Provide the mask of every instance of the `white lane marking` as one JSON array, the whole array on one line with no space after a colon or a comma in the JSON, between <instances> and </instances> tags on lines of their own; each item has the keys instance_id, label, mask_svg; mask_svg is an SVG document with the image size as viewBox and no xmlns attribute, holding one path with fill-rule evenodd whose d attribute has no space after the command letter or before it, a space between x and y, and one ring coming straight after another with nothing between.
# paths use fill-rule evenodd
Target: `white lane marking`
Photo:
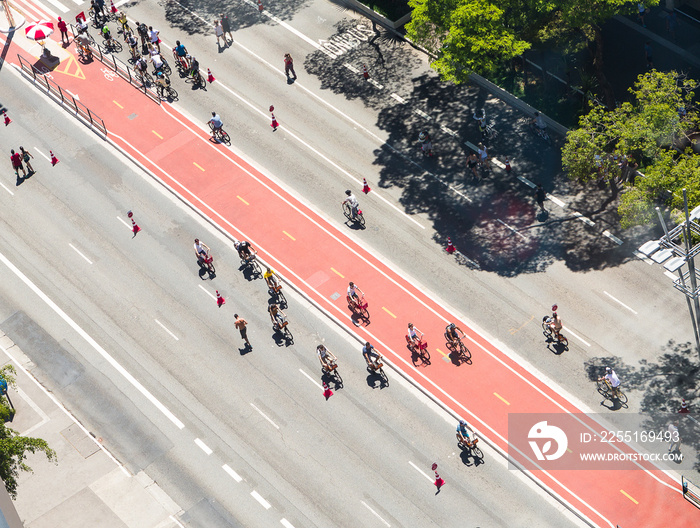
<instances>
[{"instance_id":1,"label":"white lane marking","mask_svg":"<svg viewBox=\"0 0 700 528\"><path fill-rule=\"evenodd\" d=\"M631 312L636 315L638 315L638 313L634 310L628 306L617 299L606 291L602 292L606 295L611 299L618 303L625 308Z\"/></svg>"},{"instance_id":2,"label":"white lane marking","mask_svg":"<svg viewBox=\"0 0 700 528\"><path fill-rule=\"evenodd\" d=\"M638 250L635 250L633 253L636 257L650 265L653 265L653 261L645 255Z\"/></svg>"},{"instance_id":3,"label":"white lane marking","mask_svg":"<svg viewBox=\"0 0 700 528\"><path fill-rule=\"evenodd\" d=\"M278 425L273 421L256 406L251 402L250 405L264 418L270 423L277 429L279 430L280 429Z\"/></svg>"},{"instance_id":4,"label":"white lane marking","mask_svg":"<svg viewBox=\"0 0 700 528\"><path fill-rule=\"evenodd\" d=\"M574 217L590 226L594 226L596 222L594 222L585 216L580 213L574 210L573 215Z\"/></svg>"},{"instance_id":5,"label":"white lane marking","mask_svg":"<svg viewBox=\"0 0 700 528\"><path fill-rule=\"evenodd\" d=\"M267 510L271 507L271 504L264 499L257 491L253 490L250 494L257 501Z\"/></svg>"},{"instance_id":6,"label":"white lane marking","mask_svg":"<svg viewBox=\"0 0 700 528\"><path fill-rule=\"evenodd\" d=\"M393 93L389 96L391 97L397 101L402 104L404 104L407 102L406 99L405 99L401 97L397 94L395 93Z\"/></svg>"},{"instance_id":7,"label":"white lane marking","mask_svg":"<svg viewBox=\"0 0 700 528\"><path fill-rule=\"evenodd\" d=\"M84 0L72 0L75 4L79 5L83 5L85 3Z\"/></svg>"},{"instance_id":8,"label":"white lane marking","mask_svg":"<svg viewBox=\"0 0 700 528\"><path fill-rule=\"evenodd\" d=\"M27 2L23 2L22 10L27 11L27 10L36 12L39 16L35 20L46 20L57 19L59 15L44 5L43 4L37 5Z\"/></svg>"},{"instance_id":9,"label":"white lane marking","mask_svg":"<svg viewBox=\"0 0 700 528\"><path fill-rule=\"evenodd\" d=\"M234 471L231 467L226 464L225 463L222 467L223 470L228 474L238 483L239 483L244 479Z\"/></svg>"},{"instance_id":10,"label":"white lane marking","mask_svg":"<svg viewBox=\"0 0 700 528\"><path fill-rule=\"evenodd\" d=\"M667 270L667 271L664 272L664 276L665 275L675 282L679 277L676 275Z\"/></svg>"},{"instance_id":11,"label":"white lane marking","mask_svg":"<svg viewBox=\"0 0 700 528\"><path fill-rule=\"evenodd\" d=\"M370 78L366 80L377 88L379 89L383 89L383 85L380 84L373 79L371 78Z\"/></svg>"},{"instance_id":12,"label":"white lane marking","mask_svg":"<svg viewBox=\"0 0 700 528\"><path fill-rule=\"evenodd\" d=\"M131 231L133 231L133 226L130 225L120 217L118 216L117 215L117 219L121 222Z\"/></svg>"},{"instance_id":13,"label":"white lane marking","mask_svg":"<svg viewBox=\"0 0 700 528\"><path fill-rule=\"evenodd\" d=\"M0 186L1 186L12 196L14 196L14 193L7 187L2 183L0 181Z\"/></svg>"},{"instance_id":14,"label":"white lane marking","mask_svg":"<svg viewBox=\"0 0 700 528\"><path fill-rule=\"evenodd\" d=\"M392 526L385 520L373 509L366 503L364 501L360 501L362 505L363 505L372 513L379 519L388 527Z\"/></svg>"},{"instance_id":15,"label":"white lane marking","mask_svg":"<svg viewBox=\"0 0 700 528\"><path fill-rule=\"evenodd\" d=\"M181 430L186 426L181 421L131 374L120 364L84 330L41 290L22 272L3 255L5 254L0 253L0 261L4 264L61 318L119 373L174 424Z\"/></svg>"},{"instance_id":16,"label":"white lane marking","mask_svg":"<svg viewBox=\"0 0 700 528\"><path fill-rule=\"evenodd\" d=\"M44 157L47 161L50 161L50 157L43 153L39 148L35 146L34 149L37 153Z\"/></svg>"},{"instance_id":17,"label":"white lane marking","mask_svg":"<svg viewBox=\"0 0 700 528\"><path fill-rule=\"evenodd\" d=\"M619 245L620 245L624 242L622 240L615 236L607 230L605 230L602 234L613 241Z\"/></svg>"},{"instance_id":18,"label":"white lane marking","mask_svg":"<svg viewBox=\"0 0 700 528\"><path fill-rule=\"evenodd\" d=\"M201 285L199 285L200 288L213 299L216 300L216 296L208 291L208 290Z\"/></svg>"},{"instance_id":19,"label":"white lane marking","mask_svg":"<svg viewBox=\"0 0 700 528\"><path fill-rule=\"evenodd\" d=\"M28 395L19 387L15 387L15 389L23 400L42 418L41 421L35 424L28 429L20 433L21 436L27 436L37 429L42 426L46 423L50 421L49 417Z\"/></svg>"},{"instance_id":20,"label":"white lane marking","mask_svg":"<svg viewBox=\"0 0 700 528\"><path fill-rule=\"evenodd\" d=\"M214 451L206 445L201 439L195 437L194 442L194 443L204 451L206 455L211 455Z\"/></svg>"},{"instance_id":21,"label":"white lane marking","mask_svg":"<svg viewBox=\"0 0 700 528\"><path fill-rule=\"evenodd\" d=\"M320 389L323 390L323 388L321 384L320 384L308 374L300 368L299 371L305 376Z\"/></svg>"},{"instance_id":22,"label":"white lane marking","mask_svg":"<svg viewBox=\"0 0 700 528\"><path fill-rule=\"evenodd\" d=\"M20 370L62 411L77 425L90 440L118 466L127 477L132 476L126 468L92 435L89 432L63 405L60 401L37 380L33 376L24 366L11 355L5 347L0 346L0 348L15 365Z\"/></svg>"},{"instance_id":23,"label":"white lane marking","mask_svg":"<svg viewBox=\"0 0 700 528\"><path fill-rule=\"evenodd\" d=\"M294 528L294 526L288 521L284 518L283 517L280 521L281 524L286 528Z\"/></svg>"},{"instance_id":24,"label":"white lane marking","mask_svg":"<svg viewBox=\"0 0 700 528\"><path fill-rule=\"evenodd\" d=\"M170 515L169 518L181 528L185 528L185 526L178 520L172 515Z\"/></svg>"},{"instance_id":25,"label":"white lane marking","mask_svg":"<svg viewBox=\"0 0 700 528\"><path fill-rule=\"evenodd\" d=\"M522 239L527 241L527 237L526 237L516 229L507 224L500 219L495 219L515 234L521 237Z\"/></svg>"},{"instance_id":26,"label":"white lane marking","mask_svg":"<svg viewBox=\"0 0 700 528\"><path fill-rule=\"evenodd\" d=\"M65 13L69 11L69 9L60 2L57 0L46 0L56 8L63 13Z\"/></svg>"},{"instance_id":27,"label":"white lane marking","mask_svg":"<svg viewBox=\"0 0 700 528\"><path fill-rule=\"evenodd\" d=\"M494 164L501 169L505 169L505 164L501 162L501 161L494 157L492 157L491 160L493 164Z\"/></svg>"},{"instance_id":28,"label":"white lane marking","mask_svg":"<svg viewBox=\"0 0 700 528\"><path fill-rule=\"evenodd\" d=\"M457 137L458 134L454 131L446 126L441 124L440 127L441 130L446 133L454 137Z\"/></svg>"},{"instance_id":29,"label":"white lane marking","mask_svg":"<svg viewBox=\"0 0 700 528\"><path fill-rule=\"evenodd\" d=\"M71 243L69 243L69 246L77 253L83 258L90 264L92 265L94 263L80 251Z\"/></svg>"},{"instance_id":30,"label":"white lane marking","mask_svg":"<svg viewBox=\"0 0 700 528\"><path fill-rule=\"evenodd\" d=\"M563 208L565 207L565 203L561 200L558 198L557 198L550 194L548 194L547 197L554 203L559 206Z\"/></svg>"},{"instance_id":31,"label":"white lane marking","mask_svg":"<svg viewBox=\"0 0 700 528\"><path fill-rule=\"evenodd\" d=\"M80 99L79 95L75 94L72 92L68 90L64 90L67 92L74 98L79 101Z\"/></svg>"},{"instance_id":32,"label":"white lane marking","mask_svg":"<svg viewBox=\"0 0 700 528\"><path fill-rule=\"evenodd\" d=\"M567 327L562 325L562 329L567 333L571 335L582 342L584 344L589 347L591 346L589 343L576 334Z\"/></svg>"},{"instance_id":33,"label":"white lane marking","mask_svg":"<svg viewBox=\"0 0 700 528\"><path fill-rule=\"evenodd\" d=\"M171 335L171 337L177 341L179 341L179 338L157 319L154 319L157 324L164 330L169 334Z\"/></svg>"},{"instance_id":34,"label":"white lane marking","mask_svg":"<svg viewBox=\"0 0 700 528\"><path fill-rule=\"evenodd\" d=\"M425 118L423 119L431 120L432 118L426 113L419 109L414 109L413 112L421 117Z\"/></svg>"},{"instance_id":35,"label":"white lane marking","mask_svg":"<svg viewBox=\"0 0 700 528\"><path fill-rule=\"evenodd\" d=\"M535 184L526 178L522 176L518 175L517 178L519 180L527 185L532 188L535 188L536 186Z\"/></svg>"},{"instance_id":36,"label":"white lane marking","mask_svg":"<svg viewBox=\"0 0 700 528\"><path fill-rule=\"evenodd\" d=\"M416 465L413 462L409 461L408 462L409 464L420 473L428 480L433 483L433 479L422 470Z\"/></svg>"},{"instance_id":37,"label":"white lane marking","mask_svg":"<svg viewBox=\"0 0 700 528\"><path fill-rule=\"evenodd\" d=\"M350 64L348 63L344 63L343 66L351 71L356 74L359 74L360 72L359 70Z\"/></svg>"}]
</instances>

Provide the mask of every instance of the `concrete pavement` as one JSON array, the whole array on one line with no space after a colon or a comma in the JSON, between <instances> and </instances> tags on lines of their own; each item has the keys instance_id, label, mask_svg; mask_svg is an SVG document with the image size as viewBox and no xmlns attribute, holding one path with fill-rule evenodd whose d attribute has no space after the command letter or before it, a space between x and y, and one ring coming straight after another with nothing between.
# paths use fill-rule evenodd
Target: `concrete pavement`
<instances>
[{"instance_id":1,"label":"concrete pavement","mask_svg":"<svg viewBox=\"0 0 700 528\"><path fill-rule=\"evenodd\" d=\"M44 438L57 454L57 463L48 462L43 454L29 455L27 462L34 473L21 473L19 477L18 496L14 504L26 528L83 528L87 526L98 526L102 528L174 528L183 526L177 519L182 510L143 470L134 476L102 446L99 439L90 434L41 383L46 374L38 370L31 360L5 333L0 331L0 346L3 364L12 363L17 370L17 388L8 391L17 412L12 423L5 424L25 436Z\"/></svg>"}]
</instances>

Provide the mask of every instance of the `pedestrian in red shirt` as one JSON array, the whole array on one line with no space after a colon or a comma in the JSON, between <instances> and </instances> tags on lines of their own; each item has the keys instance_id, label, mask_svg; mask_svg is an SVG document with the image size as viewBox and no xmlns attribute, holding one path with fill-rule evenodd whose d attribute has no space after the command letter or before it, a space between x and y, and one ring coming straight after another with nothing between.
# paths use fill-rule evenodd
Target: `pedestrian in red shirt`
<instances>
[{"instance_id":1,"label":"pedestrian in red shirt","mask_svg":"<svg viewBox=\"0 0 700 528\"><path fill-rule=\"evenodd\" d=\"M285 69L285 73L288 78L290 73L290 70L293 76L293 80L296 80L297 78L293 65L293 60L290 54L286 53L284 56Z\"/></svg>"},{"instance_id":2,"label":"pedestrian in red shirt","mask_svg":"<svg viewBox=\"0 0 700 528\"><path fill-rule=\"evenodd\" d=\"M17 177L19 177L18 171L21 169L23 173L23 177L26 177L26 172L22 163L22 159L19 153L16 153L14 149L11 150L11 159L12 165L16 173Z\"/></svg>"},{"instance_id":3,"label":"pedestrian in red shirt","mask_svg":"<svg viewBox=\"0 0 700 528\"><path fill-rule=\"evenodd\" d=\"M62 43L69 44L69 39L68 35L66 22L61 19L61 17L58 17L58 27L61 33L61 35ZM64 42L64 38L65 36L65 40Z\"/></svg>"}]
</instances>

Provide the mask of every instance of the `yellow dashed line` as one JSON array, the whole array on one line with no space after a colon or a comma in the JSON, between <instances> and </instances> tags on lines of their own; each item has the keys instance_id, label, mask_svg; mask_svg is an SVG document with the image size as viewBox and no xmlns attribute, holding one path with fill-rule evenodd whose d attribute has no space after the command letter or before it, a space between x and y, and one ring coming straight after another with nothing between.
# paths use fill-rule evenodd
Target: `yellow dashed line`
<instances>
[{"instance_id":1,"label":"yellow dashed line","mask_svg":"<svg viewBox=\"0 0 700 528\"><path fill-rule=\"evenodd\" d=\"M503 401L506 405L510 405L510 403L497 393L494 392L493 394L498 398Z\"/></svg>"},{"instance_id":2,"label":"yellow dashed line","mask_svg":"<svg viewBox=\"0 0 700 528\"><path fill-rule=\"evenodd\" d=\"M450 357L448 356L450 355L446 354L438 348L436 348L437 353L438 352L445 357Z\"/></svg>"},{"instance_id":3,"label":"yellow dashed line","mask_svg":"<svg viewBox=\"0 0 700 528\"><path fill-rule=\"evenodd\" d=\"M195 162L193 162L194 165L202 171L203 171L204 173L205 169L199 165Z\"/></svg>"},{"instance_id":4,"label":"yellow dashed line","mask_svg":"<svg viewBox=\"0 0 700 528\"><path fill-rule=\"evenodd\" d=\"M396 318L396 316L390 311L385 307L382 307L383 310L388 313L391 317Z\"/></svg>"},{"instance_id":5,"label":"yellow dashed line","mask_svg":"<svg viewBox=\"0 0 700 528\"><path fill-rule=\"evenodd\" d=\"M250 205L246 200L241 197L242 196L237 195L237 198L243 202L244 204L249 205Z\"/></svg>"},{"instance_id":6,"label":"yellow dashed line","mask_svg":"<svg viewBox=\"0 0 700 528\"><path fill-rule=\"evenodd\" d=\"M345 278L345 276L332 267L330 269L335 273L342 278Z\"/></svg>"},{"instance_id":7,"label":"yellow dashed line","mask_svg":"<svg viewBox=\"0 0 700 528\"><path fill-rule=\"evenodd\" d=\"M624 495L636 505L637 505L640 503L623 490L620 490L620 492Z\"/></svg>"},{"instance_id":8,"label":"yellow dashed line","mask_svg":"<svg viewBox=\"0 0 700 528\"><path fill-rule=\"evenodd\" d=\"M121 109L125 108L124 107L114 100L113 99L113 103L119 107Z\"/></svg>"},{"instance_id":9,"label":"yellow dashed line","mask_svg":"<svg viewBox=\"0 0 700 528\"><path fill-rule=\"evenodd\" d=\"M288 237L294 241L297 240L294 237L285 231L283 229L283 233Z\"/></svg>"},{"instance_id":10,"label":"yellow dashed line","mask_svg":"<svg viewBox=\"0 0 700 528\"><path fill-rule=\"evenodd\" d=\"M163 137L154 130L152 130L152 133L156 135L159 139L163 139Z\"/></svg>"}]
</instances>

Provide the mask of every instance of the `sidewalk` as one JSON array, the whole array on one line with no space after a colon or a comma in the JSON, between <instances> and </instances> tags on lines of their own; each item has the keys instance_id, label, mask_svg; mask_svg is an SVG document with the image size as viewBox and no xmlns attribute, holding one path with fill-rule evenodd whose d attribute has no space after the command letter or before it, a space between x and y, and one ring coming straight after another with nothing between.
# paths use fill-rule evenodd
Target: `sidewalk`
<instances>
[{"instance_id":1,"label":"sidewalk","mask_svg":"<svg viewBox=\"0 0 700 528\"><path fill-rule=\"evenodd\" d=\"M8 391L16 412L14 420L6 425L25 436L44 438L57 454L57 463L48 462L42 454L30 455L26 461L35 472L19 474L18 496L14 504L26 528L83 528L88 527L111 528L175 528L184 526L175 519L181 509L144 473L132 475L107 452L63 408L30 374L37 369L31 360L0 330L0 348L2 352L2 364L12 363L17 371L17 388Z\"/></svg>"}]
</instances>

